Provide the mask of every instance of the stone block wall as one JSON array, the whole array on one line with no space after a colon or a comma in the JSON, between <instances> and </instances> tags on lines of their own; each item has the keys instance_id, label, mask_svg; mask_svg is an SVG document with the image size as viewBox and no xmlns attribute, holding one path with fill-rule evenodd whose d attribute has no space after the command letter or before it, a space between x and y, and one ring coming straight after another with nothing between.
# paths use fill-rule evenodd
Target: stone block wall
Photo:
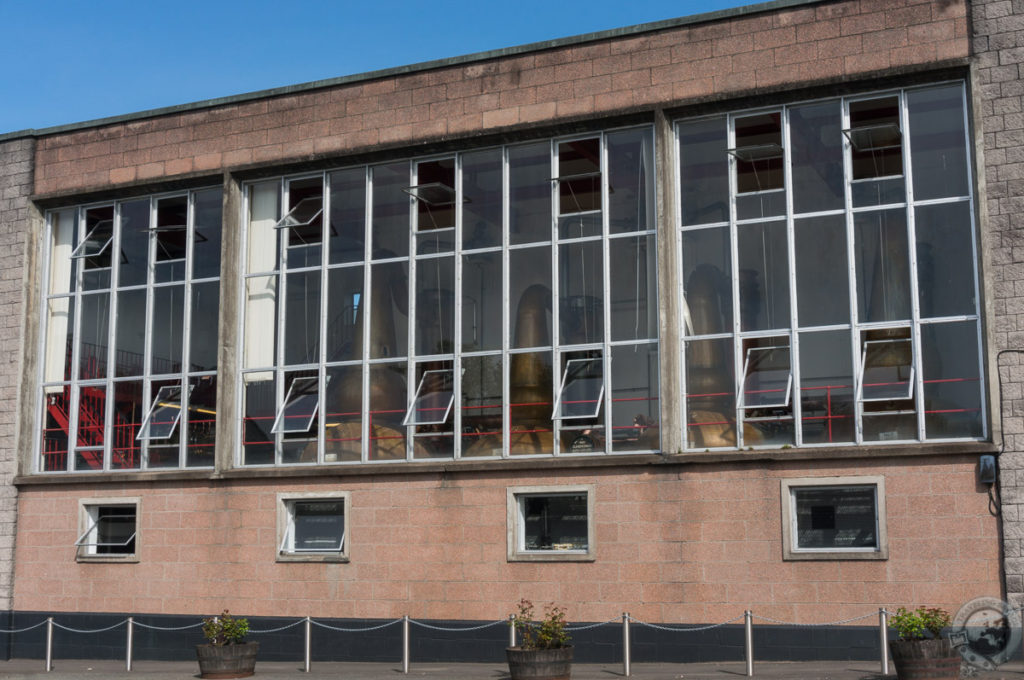
<instances>
[{"instance_id":1,"label":"stone block wall","mask_svg":"<svg viewBox=\"0 0 1024 680\"><path fill-rule=\"evenodd\" d=\"M35 140L27 138L0 142L0 611L11 609L16 519L16 489L12 483L16 470L16 426L19 402L18 393L22 355L25 350L23 343L24 263L29 217L29 196L32 190Z\"/></svg>"}]
</instances>

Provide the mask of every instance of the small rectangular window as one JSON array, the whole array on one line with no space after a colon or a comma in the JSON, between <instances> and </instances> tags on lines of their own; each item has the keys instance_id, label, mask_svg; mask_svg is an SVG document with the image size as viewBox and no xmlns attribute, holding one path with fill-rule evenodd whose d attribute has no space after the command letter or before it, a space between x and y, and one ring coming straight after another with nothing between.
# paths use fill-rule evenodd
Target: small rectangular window
<instances>
[{"instance_id":1,"label":"small rectangular window","mask_svg":"<svg viewBox=\"0 0 1024 680\"><path fill-rule=\"evenodd\" d=\"M789 344L763 347L751 347L747 350L744 367L742 388L738 397L738 402L743 409L778 408L789 406L792 388L792 375Z\"/></svg>"},{"instance_id":2,"label":"small rectangular window","mask_svg":"<svg viewBox=\"0 0 1024 680\"><path fill-rule=\"evenodd\" d=\"M454 372L451 368L440 370L428 370L423 373L412 403L407 411L403 425L420 425L443 424L448 420L454 399Z\"/></svg>"},{"instance_id":3,"label":"small rectangular window","mask_svg":"<svg viewBox=\"0 0 1024 680\"><path fill-rule=\"evenodd\" d=\"M513 561L521 560L556 561L591 561L594 556L593 498L595 490L590 486L576 487L541 487L509 489L509 521L510 530L509 559Z\"/></svg>"},{"instance_id":4,"label":"small rectangular window","mask_svg":"<svg viewBox=\"0 0 1024 680\"><path fill-rule=\"evenodd\" d=\"M585 419L597 417L603 402L604 387L603 370L603 360L599 357L594 358L569 359L566 364L552 418L554 420Z\"/></svg>"},{"instance_id":5,"label":"small rectangular window","mask_svg":"<svg viewBox=\"0 0 1024 680\"><path fill-rule=\"evenodd\" d=\"M317 493L278 496L279 534L278 561L347 561L348 552L347 527L347 512L349 497L347 492Z\"/></svg>"},{"instance_id":6,"label":"small rectangular window","mask_svg":"<svg viewBox=\"0 0 1024 680\"><path fill-rule=\"evenodd\" d=\"M887 555L884 514L884 479L880 477L852 477L790 480L782 480L784 515L784 549L786 559L885 559Z\"/></svg>"},{"instance_id":7,"label":"small rectangular window","mask_svg":"<svg viewBox=\"0 0 1024 680\"><path fill-rule=\"evenodd\" d=\"M285 398L278 412L271 433L303 433L308 431L317 414L319 403L319 382L317 377L296 377L292 381Z\"/></svg>"},{"instance_id":8,"label":"small rectangular window","mask_svg":"<svg viewBox=\"0 0 1024 680\"><path fill-rule=\"evenodd\" d=\"M81 505L80 525L84 530L75 542L79 559L120 560L130 559L136 556L136 542L138 530L138 498L89 501L83 501Z\"/></svg>"},{"instance_id":9,"label":"small rectangular window","mask_svg":"<svg viewBox=\"0 0 1024 680\"><path fill-rule=\"evenodd\" d=\"M881 402L912 399L914 390L915 374L913 362L912 342L910 338L864 340L862 348L860 374L858 382L859 390L858 399L863 402ZM897 331L907 332L906 328Z\"/></svg>"}]
</instances>

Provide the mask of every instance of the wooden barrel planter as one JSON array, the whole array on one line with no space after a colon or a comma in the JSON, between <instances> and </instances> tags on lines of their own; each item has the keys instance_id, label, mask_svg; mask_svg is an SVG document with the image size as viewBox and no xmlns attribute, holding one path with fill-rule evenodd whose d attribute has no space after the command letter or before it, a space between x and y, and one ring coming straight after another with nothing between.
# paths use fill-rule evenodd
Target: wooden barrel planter
<instances>
[{"instance_id":1,"label":"wooden barrel planter","mask_svg":"<svg viewBox=\"0 0 1024 680\"><path fill-rule=\"evenodd\" d=\"M911 640L893 641L889 644L898 680L959 680L962 658L948 639L929 639L927 640Z\"/></svg>"},{"instance_id":2,"label":"wooden barrel planter","mask_svg":"<svg viewBox=\"0 0 1024 680\"><path fill-rule=\"evenodd\" d=\"M511 680L570 680L573 655L573 647L567 647L555 649L533 650L524 650L517 647L506 648L506 654L510 672Z\"/></svg>"},{"instance_id":3,"label":"wooden barrel planter","mask_svg":"<svg viewBox=\"0 0 1024 680\"><path fill-rule=\"evenodd\" d=\"M259 642L246 642L246 643L223 645L218 646L207 644L199 644L196 648L201 678L220 679L245 678L253 675L259 646Z\"/></svg>"}]
</instances>

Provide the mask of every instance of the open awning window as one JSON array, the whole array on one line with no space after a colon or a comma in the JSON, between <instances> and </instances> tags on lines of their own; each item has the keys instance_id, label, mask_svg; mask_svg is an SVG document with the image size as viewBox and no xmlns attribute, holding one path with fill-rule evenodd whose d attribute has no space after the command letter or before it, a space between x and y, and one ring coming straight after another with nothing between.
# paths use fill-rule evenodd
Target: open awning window
<instances>
[{"instance_id":1,"label":"open awning window","mask_svg":"<svg viewBox=\"0 0 1024 680\"><path fill-rule=\"evenodd\" d=\"M113 220L108 219L97 222L71 254L71 258L92 258L97 257L104 253L111 244L113 237Z\"/></svg>"},{"instance_id":2,"label":"open awning window","mask_svg":"<svg viewBox=\"0 0 1024 680\"><path fill-rule=\"evenodd\" d=\"M603 400L604 386L602 357L569 359L566 364L552 418L556 420L581 419L595 418L599 413Z\"/></svg>"},{"instance_id":3,"label":"open awning window","mask_svg":"<svg viewBox=\"0 0 1024 680\"><path fill-rule=\"evenodd\" d=\"M858 399L863 402L872 402L912 399L915 376L911 338L897 338L880 340L866 340L863 344L860 372L858 384L859 388Z\"/></svg>"},{"instance_id":4,"label":"open awning window","mask_svg":"<svg viewBox=\"0 0 1024 680\"><path fill-rule=\"evenodd\" d=\"M745 357L742 384L738 397L740 408L746 409L769 408L782 408L790 405L792 386L791 354L789 345L763 347L752 347L748 349Z\"/></svg>"},{"instance_id":5,"label":"open awning window","mask_svg":"<svg viewBox=\"0 0 1024 680\"><path fill-rule=\"evenodd\" d=\"M275 229L289 229L296 242L294 245L303 245L320 243L322 239L322 226L323 196L311 196L299 200L290 211L275 224Z\"/></svg>"},{"instance_id":6,"label":"open awning window","mask_svg":"<svg viewBox=\"0 0 1024 680\"><path fill-rule=\"evenodd\" d=\"M87 554L128 554L134 552L134 544L137 533L135 506L95 506L89 508L90 527L76 540L74 545L79 548L84 548Z\"/></svg>"},{"instance_id":7,"label":"open awning window","mask_svg":"<svg viewBox=\"0 0 1024 680\"><path fill-rule=\"evenodd\" d=\"M180 419L181 415L182 389L179 385L169 386L162 386L158 391L136 438L138 440L156 440L170 438ZM189 385L189 394L193 386Z\"/></svg>"},{"instance_id":8,"label":"open awning window","mask_svg":"<svg viewBox=\"0 0 1024 680\"><path fill-rule=\"evenodd\" d=\"M448 420L454 400L454 371L449 368L439 370L428 370L423 373L413 401L406 414L403 425L419 425L442 424Z\"/></svg>"},{"instance_id":9,"label":"open awning window","mask_svg":"<svg viewBox=\"0 0 1024 680\"><path fill-rule=\"evenodd\" d=\"M319 403L319 382L317 377L301 377L293 379L283 403L278 412L271 433L299 433L308 432L317 414Z\"/></svg>"}]
</instances>

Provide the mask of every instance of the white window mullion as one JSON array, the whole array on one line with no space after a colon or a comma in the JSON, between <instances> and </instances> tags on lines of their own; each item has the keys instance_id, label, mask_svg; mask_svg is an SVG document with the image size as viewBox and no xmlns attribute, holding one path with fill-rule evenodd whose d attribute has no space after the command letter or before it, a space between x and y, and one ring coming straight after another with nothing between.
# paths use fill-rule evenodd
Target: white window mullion
<instances>
[{"instance_id":1,"label":"white window mullion","mask_svg":"<svg viewBox=\"0 0 1024 680\"><path fill-rule=\"evenodd\" d=\"M918 287L917 262L913 181L911 158L911 139L906 92L899 92L900 127L904 131L902 149L904 178L906 195L907 237L909 260L909 280L912 318L912 354L916 385L913 386L916 392L915 407L917 418L917 439L923 442L925 438L925 405L923 385L924 378L922 368L920 324L920 311Z\"/></svg>"},{"instance_id":2,"label":"white window mullion","mask_svg":"<svg viewBox=\"0 0 1024 680\"><path fill-rule=\"evenodd\" d=\"M114 385L112 378L115 372L117 330L119 321L117 313L118 307L118 288L119 284L122 224L122 204L118 203L114 207L114 225L110 256L110 273L108 305L108 332L110 339L107 346L105 394L105 412L103 424L104 450L104 470L112 470L112 453L113 441L117 435L113 428L114 406Z\"/></svg>"},{"instance_id":3,"label":"white window mullion","mask_svg":"<svg viewBox=\"0 0 1024 680\"><path fill-rule=\"evenodd\" d=\"M326 429L328 420L327 411L327 384L325 363L327 359L327 334L331 316L329 312L331 305L328 267L331 235L330 226L330 175L325 172L322 181L322 198L320 287L319 352L317 373L318 379L318 400L320 417L317 422L317 430L314 434L317 444L317 463L324 463L326 455Z\"/></svg>"},{"instance_id":4,"label":"white window mullion","mask_svg":"<svg viewBox=\"0 0 1024 680\"><path fill-rule=\"evenodd\" d=\"M278 271L276 288L277 300L275 342L274 370L275 411L283 409L285 394L285 373L283 369L285 353L285 324L288 301L288 246L290 233L290 229L274 229L273 233L277 243L278 259L276 265ZM278 182L278 214L285 212L288 205L289 189L287 182ZM283 458L283 432L272 433L274 444L274 460L276 465L281 465Z\"/></svg>"},{"instance_id":5,"label":"white window mullion","mask_svg":"<svg viewBox=\"0 0 1024 680\"><path fill-rule=\"evenodd\" d=\"M373 210L373 175L371 166L366 166L365 171L364 232L364 258L363 273L364 277L362 297L360 301L362 325L359 331L362 335L361 375L362 379L361 398L362 408L361 413L368 416L371 408L369 391L370 381L370 368L368 363L370 352L370 328L374 321L372 317L373 302L372 295L372 248L373 232L372 228ZM362 417L361 422L361 459L363 463L368 462L373 431L370 417Z\"/></svg>"},{"instance_id":6,"label":"white window mullion","mask_svg":"<svg viewBox=\"0 0 1024 680\"><path fill-rule=\"evenodd\" d=\"M502 267L501 271L502 283L502 345L501 358L502 380L502 403L501 456L507 459L510 455L511 440L510 389L510 356L509 352L511 330L510 269L510 189L509 148L503 146L501 167L502 173L502 246L501 255Z\"/></svg>"},{"instance_id":7,"label":"white window mullion","mask_svg":"<svg viewBox=\"0 0 1024 680\"><path fill-rule=\"evenodd\" d=\"M417 199L407 194L408 236L408 290L407 311L406 380L406 390L407 410L411 404L413 398L411 386L416 379L416 330L415 313L418 298L417 273L417 223L418 213ZM415 426L407 426L405 431L406 460L413 461L416 441ZM413 178L409 185L417 185L418 169L414 161L409 161L406 173L407 178Z\"/></svg>"},{"instance_id":8,"label":"white window mullion","mask_svg":"<svg viewBox=\"0 0 1024 680\"><path fill-rule=\"evenodd\" d=\"M783 173L784 177L788 268L789 280L790 324L790 349L791 413L794 431L794 445L798 447L802 446L802 409L799 354L798 311L794 215L793 200L792 149L789 120L790 108L786 107L781 111L781 128L783 148Z\"/></svg>"},{"instance_id":9,"label":"white window mullion","mask_svg":"<svg viewBox=\"0 0 1024 680\"><path fill-rule=\"evenodd\" d=\"M600 190L602 213L602 288L603 328L602 367L604 414L603 424L605 436L604 453L611 453L614 434L613 426L612 391L612 357L610 349L611 333L610 268L609 238L610 230L610 195L607 142L606 134L600 136L600 156L601 186Z\"/></svg>"},{"instance_id":10,"label":"white window mullion","mask_svg":"<svg viewBox=\"0 0 1024 680\"><path fill-rule=\"evenodd\" d=\"M728 170L730 257L731 274L732 315L733 329L732 338L733 354L730 358L733 364L734 390L740 385L739 376L742 369L742 353L741 320L738 278L739 267L738 258L738 235L736 198L738 189L737 182L737 158L731 154L727 154ZM739 408L739 403L735 403L734 410L736 448L744 447L743 434L744 415ZM735 148L735 116L730 115L727 120L727 149Z\"/></svg>"},{"instance_id":11,"label":"white window mullion","mask_svg":"<svg viewBox=\"0 0 1024 680\"><path fill-rule=\"evenodd\" d=\"M854 382L852 388L854 395L854 432L856 444L863 444L863 403L855 397L860 392L861 352L860 331L858 315L856 256L852 207L852 146L848 138L843 134L842 141L844 177L845 220L847 241L848 273L848 287L850 311L850 346L852 374ZM842 129L850 128L849 102L844 99L842 107Z\"/></svg>"},{"instance_id":12,"label":"white window mullion","mask_svg":"<svg viewBox=\"0 0 1024 680\"><path fill-rule=\"evenodd\" d=\"M557 397L557 387L554 376L560 375L561 355L554 349L561 346L560 329L560 312L561 302L559 257L560 247L558 237L559 187L557 178L560 172L557 140L551 140L549 146L549 168L552 168L550 187L550 239L552 310L551 347L548 351L553 363L552 367L551 404ZM560 455L560 421L551 421L552 439L552 450L554 457Z\"/></svg>"},{"instance_id":13,"label":"white window mullion","mask_svg":"<svg viewBox=\"0 0 1024 680\"><path fill-rule=\"evenodd\" d=\"M462 388L462 320L463 302L462 267L463 263L462 250L463 204L462 154L457 154L455 158L455 218L453 252L454 256L454 291L453 295L454 311L453 347L454 393L453 439L452 444L453 457L458 460L461 456Z\"/></svg>"}]
</instances>

